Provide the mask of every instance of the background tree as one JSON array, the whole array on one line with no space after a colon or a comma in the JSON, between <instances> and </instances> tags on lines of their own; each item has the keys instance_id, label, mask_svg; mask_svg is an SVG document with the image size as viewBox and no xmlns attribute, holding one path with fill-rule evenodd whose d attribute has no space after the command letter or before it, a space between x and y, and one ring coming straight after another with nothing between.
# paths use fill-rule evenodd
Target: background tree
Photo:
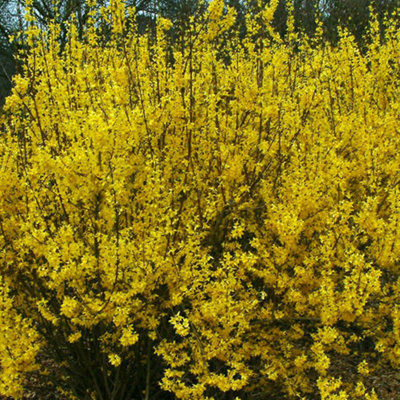
<instances>
[{"instance_id":1,"label":"background tree","mask_svg":"<svg viewBox=\"0 0 400 400\"><path fill-rule=\"evenodd\" d=\"M11 79L15 71L14 47L9 40L9 36L18 30L18 24L15 5L11 0L2 0L0 3L0 108L4 103L4 99L9 93L11 86Z\"/></svg>"},{"instance_id":2,"label":"background tree","mask_svg":"<svg viewBox=\"0 0 400 400\"><path fill-rule=\"evenodd\" d=\"M370 15L371 6L377 14L383 34L383 20L386 15L390 16L398 9L400 4L397 0L325 0L320 3L322 14L321 16L324 23L326 39L335 42L338 40L338 27L346 28L355 38L359 44L364 44L365 34L369 27Z\"/></svg>"},{"instance_id":3,"label":"background tree","mask_svg":"<svg viewBox=\"0 0 400 400\"><path fill-rule=\"evenodd\" d=\"M316 18L320 9L321 11L321 0L293 0L293 6L296 28L299 31L304 31L309 35L313 35L315 30L316 24Z\"/></svg>"}]
</instances>

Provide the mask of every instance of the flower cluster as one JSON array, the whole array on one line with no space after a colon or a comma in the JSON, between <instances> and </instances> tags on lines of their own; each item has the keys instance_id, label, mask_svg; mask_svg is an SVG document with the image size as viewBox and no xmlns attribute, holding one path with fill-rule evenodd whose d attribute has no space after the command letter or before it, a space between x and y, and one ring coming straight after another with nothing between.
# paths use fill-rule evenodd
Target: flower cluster
<instances>
[{"instance_id":1,"label":"flower cluster","mask_svg":"<svg viewBox=\"0 0 400 400\"><path fill-rule=\"evenodd\" d=\"M68 29L69 43L61 50L57 38L60 28L52 25L47 33L39 30L33 19L25 35L30 40L22 73L14 78L14 87L3 112L0 142L0 268L0 394L20 397L26 375L45 372L37 360L50 356L61 372L53 379L62 391L76 398L128 399L133 392L149 397L157 384L179 399L223 399L226 393L239 396L280 391L288 400L318 392L322 400L376 398L375 392L363 384L378 363L390 362L394 369L400 367L400 152L400 32L390 20L384 39L372 19L369 47L362 53L346 31L336 46L296 35L290 27L286 39L275 35L271 23L277 0L248 19L247 36L242 39L233 27L234 13L220 0L212 1L204 20L193 22L185 37L171 44L165 32L171 27L169 21L159 19L155 36L138 34L134 19L121 0L113 0L110 7L91 14L85 38L79 39L72 20ZM334 368L335 362L356 357L352 374ZM101 23L113 24L106 41L99 32Z\"/></svg>"}]
</instances>

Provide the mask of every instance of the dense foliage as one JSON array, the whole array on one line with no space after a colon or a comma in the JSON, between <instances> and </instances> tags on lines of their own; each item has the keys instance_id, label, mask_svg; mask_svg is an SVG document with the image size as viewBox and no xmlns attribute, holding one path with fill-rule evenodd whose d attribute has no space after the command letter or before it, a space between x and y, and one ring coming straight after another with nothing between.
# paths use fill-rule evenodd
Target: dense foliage
<instances>
[{"instance_id":1,"label":"dense foliage","mask_svg":"<svg viewBox=\"0 0 400 400\"><path fill-rule=\"evenodd\" d=\"M6 101L0 144L0 268L0 393L19 398L34 375L63 397L82 399L200 399L267 398L376 399L374 391L364 385L369 373L383 362L400 367L400 237L399 144L400 96L399 90L400 34L393 20L389 20L383 41L377 20L371 17L366 52L361 54L352 36L343 31L336 46L324 42L320 24L312 41L296 33L290 7L286 35L283 39L272 26L277 0L246 18L246 37L235 28L235 12L220 0L213 0L204 16L190 23L181 41L169 41L170 21L158 18L155 36L138 34L132 10L126 10L122 1L114 0L108 8L88 10L88 29L82 36L72 21L68 28L66 45L60 48L60 26L54 23L47 32L39 29L33 14L27 11L28 30L15 39L28 44L23 72L14 78L13 94ZM354 370L335 368L337 362L349 359ZM102 34L102 23L112 28L106 42Z\"/></svg>"}]
</instances>

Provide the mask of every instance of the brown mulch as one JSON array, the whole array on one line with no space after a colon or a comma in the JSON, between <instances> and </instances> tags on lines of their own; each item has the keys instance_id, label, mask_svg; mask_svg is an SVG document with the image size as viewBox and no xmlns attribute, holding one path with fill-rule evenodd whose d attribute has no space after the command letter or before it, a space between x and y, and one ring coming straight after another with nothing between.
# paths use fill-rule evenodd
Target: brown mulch
<instances>
[{"instance_id":1,"label":"brown mulch","mask_svg":"<svg viewBox=\"0 0 400 400\"><path fill-rule=\"evenodd\" d=\"M363 376L363 383L369 393L374 388L379 400L400 400L400 371L392 367L388 362L371 357L367 357L368 364L371 373L367 376ZM341 376L345 385L347 382L354 383L358 381L360 376L357 372L357 367L362 358L357 355L352 356L337 357L332 361L329 373L337 377ZM55 389L50 386L43 384L43 379L36 374L32 374L27 383L27 392L22 400L66 400L61 394L56 393ZM12 398L0 396L0 400L13 400ZM281 400L285 400L283 397Z\"/></svg>"}]
</instances>

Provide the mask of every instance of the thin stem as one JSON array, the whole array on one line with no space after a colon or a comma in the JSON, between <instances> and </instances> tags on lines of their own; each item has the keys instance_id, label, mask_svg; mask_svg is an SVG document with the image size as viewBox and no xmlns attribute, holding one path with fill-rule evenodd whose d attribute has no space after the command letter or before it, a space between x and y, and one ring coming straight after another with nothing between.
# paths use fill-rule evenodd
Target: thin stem
<instances>
[{"instance_id":1,"label":"thin stem","mask_svg":"<svg viewBox=\"0 0 400 400\"><path fill-rule=\"evenodd\" d=\"M146 380L145 399L145 400L149 400L150 396L150 388L151 368L151 356L152 342L150 338L148 338L147 343L147 363Z\"/></svg>"}]
</instances>

